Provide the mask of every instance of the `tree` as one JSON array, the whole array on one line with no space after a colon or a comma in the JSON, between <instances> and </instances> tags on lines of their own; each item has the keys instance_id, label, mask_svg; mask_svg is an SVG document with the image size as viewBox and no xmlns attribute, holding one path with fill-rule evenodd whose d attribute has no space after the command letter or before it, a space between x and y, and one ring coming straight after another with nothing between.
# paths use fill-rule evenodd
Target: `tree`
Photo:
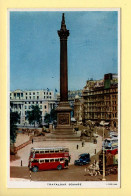
<instances>
[{"instance_id":1,"label":"tree","mask_svg":"<svg viewBox=\"0 0 131 196\"><path fill-rule=\"evenodd\" d=\"M19 116L18 112L12 112L12 109L10 112L10 141L11 143L15 143L17 134L16 130L17 132L17 126L15 125L19 122L20 118L20 114Z\"/></svg>"},{"instance_id":2,"label":"tree","mask_svg":"<svg viewBox=\"0 0 131 196\"><path fill-rule=\"evenodd\" d=\"M44 119L45 123L47 123L57 120L57 114L55 110L56 109L52 109L50 113L51 114L47 113L46 114Z\"/></svg>"},{"instance_id":3,"label":"tree","mask_svg":"<svg viewBox=\"0 0 131 196\"><path fill-rule=\"evenodd\" d=\"M41 124L42 120L42 115L41 117L42 114L38 105L32 105L31 108L32 110L31 111L27 111L27 118L30 124L34 124L34 128L36 123L38 124Z\"/></svg>"},{"instance_id":4,"label":"tree","mask_svg":"<svg viewBox=\"0 0 131 196\"><path fill-rule=\"evenodd\" d=\"M55 109L52 109L50 113L51 117L51 121L57 120L57 113Z\"/></svg>"},{"instance_id":5,"label":"tree","mask_svg":"<svg viewBox=\"0 0 131 196\"><path fill-rule=\"evenodd\" d=\"M50 114L48 113L46 113L44 118L44 122L47 123L51 122L50 121Z\"/></svg>"}]
</instances>

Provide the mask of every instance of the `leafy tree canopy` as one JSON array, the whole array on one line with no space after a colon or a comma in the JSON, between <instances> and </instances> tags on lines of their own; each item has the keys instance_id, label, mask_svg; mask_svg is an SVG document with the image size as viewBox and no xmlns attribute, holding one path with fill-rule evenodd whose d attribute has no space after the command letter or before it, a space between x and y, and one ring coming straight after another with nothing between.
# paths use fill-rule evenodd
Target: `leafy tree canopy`
<instances>
[{"instance_id":1,"label":"leafy tree canopy","mask_svg":"<svg viewBox=\"0 0 131 196\"><path fill-rule=\"evenodd\" d=\"M14 112L10 111L10 141L11 143L15 143L17 134L16 130L17 132L17 126L15 125L19 122L20 118L20 114L19 116L18 112Z\"/></svg>"},{"instance_id":2,"label":"leafy tree canopy","mask_svg":"<svg viewBox=\"0 0 131 196\"><path fill-rule=\"evenodd\" d=\"M32 110L31 111L27 111L27 118L30 124L34 124L35 127L35 123L40 124L41 124L42 118L41 114L42 116L42 114L38 105L32 105L31 108Z\"/></svg>"},{"instance_id":3,"label":"leafy tree canopy","mask_svg":"<svg viewBox=\"0 0 131 196\"><path fill-rule=\"evenodd\" d=\"M57 120L57 114L55 110L56 109L52 109L49 115L48 113L46 114L44 119L45 123L49 123L55 120Z\"/></svg>"}]
</instances>

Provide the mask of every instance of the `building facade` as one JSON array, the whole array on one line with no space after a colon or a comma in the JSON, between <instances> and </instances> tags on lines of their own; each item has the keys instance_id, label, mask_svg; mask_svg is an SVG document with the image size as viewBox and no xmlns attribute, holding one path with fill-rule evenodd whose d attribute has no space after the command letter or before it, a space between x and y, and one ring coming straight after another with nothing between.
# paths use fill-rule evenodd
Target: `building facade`
<instances>
[{"instance_id":1,"label":"building facade","mask_svg":"<svg viewBox=\"0 0 131 196\"><path fill-rule=\"evenodd\" d=\"M20 122L18 122L22 125L28 125L28 122L26 118L26 113L31 110L31 106L34 105L38 105L42 114L42 123L44 123L44 117L46 113L50 113L51 110L55 108L56 102L56 97L53 91L45 90L30 90L24 91L17 89L19 90L17 90L10 92L10 102L11 108L13 112L16 111L20 114Z\"/></svg>"},{"instance_id":2,"label":"building facade","mask_svg":"<svg viewBox=\"0 0 131 196\"><path fill-rule=\"evenodd\" d=\"M77 124L81 124L82 122L83 107L83 99L77 95L76 95L74 103L74 117L77 123Z\"/></svg>"},{"instance_id":3,"label":"building facade","mask_svg":"<svg viewBox=\"0 0 131 196\"><path fill-rule=\"evenodd\" d=\"M104 75L104 79L100 80L95 80L97 81L92 80L88 80L85 87L84 87L82 95L83 99L83 122L85 123L89 120L100 123L102 121L108 122L111 127L118 127L118 79L116 74L113 74L109 73L111 74L106 74Z\"/></svg>"}]
</instances>

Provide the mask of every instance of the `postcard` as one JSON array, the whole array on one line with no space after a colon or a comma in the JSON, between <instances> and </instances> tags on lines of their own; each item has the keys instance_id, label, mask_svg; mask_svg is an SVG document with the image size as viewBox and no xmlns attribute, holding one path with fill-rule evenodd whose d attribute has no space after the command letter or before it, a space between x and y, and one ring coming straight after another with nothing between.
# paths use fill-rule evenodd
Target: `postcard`
<instances>
[{"instance_id":1,"label":"postcard","mask_svg":"<svg viewBox=\"0 0 131 196\"><path fill-rule=\"evenodd\" d=\"M108 8L102 9L8 9L8 105L8 162L7 166L8 176L7 180L8 188L120 188L121 164L120 159L121 155L120 148L120 90L120 8Z\"/></svg>"}]
</instances>

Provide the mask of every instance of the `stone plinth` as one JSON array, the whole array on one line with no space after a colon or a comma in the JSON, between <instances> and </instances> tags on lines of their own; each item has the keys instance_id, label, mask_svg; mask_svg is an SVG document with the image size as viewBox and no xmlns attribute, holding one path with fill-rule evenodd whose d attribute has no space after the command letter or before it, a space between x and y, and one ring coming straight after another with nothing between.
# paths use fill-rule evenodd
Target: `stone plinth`
<instances>
[{"instance_id":1,"label":"stone plinth","mask_svg":"<svg viewBox=\"0 0 131 196\"><path fill-rule=\"evenodd\" d=\"M51 140L58 141L56 140L61 141L80 141L81 139L80 135L81 136L80 132L78 135L78 133L74 133L73 130L74 129L68 130L66 129L62 130L64 129L60 130L56 129L54 131L53 129L51 133L46 135L45 138L45 140L48 140L53 141Z\"/></svg>"},{"instance_id":2,"label":"stone plinth","mask_svg":"<svg viewBox=\"0 0 131 196\"><path fill-rule=\"evenodd\" d=\"M57 116L57 128L63 128L68 127L66 128L71 128L71 113L72 109L69 104L68 102L60 102L58 107L56 108Z\"/></svg>"},{"instance_id":3,"label":"stone plinth","mask_svg":"<svg viewBox=\"0 0 131 196\"><path fill-rule=\"evenodd\" d=\"M72 108L70 106L68 102L60 102L58 107L56 108L57 114L57 126L54 132L54 134L61 135L70 135L74 134L73 129L73 127L71 125L71 112Z\"/></svg>"}]
</instances>

